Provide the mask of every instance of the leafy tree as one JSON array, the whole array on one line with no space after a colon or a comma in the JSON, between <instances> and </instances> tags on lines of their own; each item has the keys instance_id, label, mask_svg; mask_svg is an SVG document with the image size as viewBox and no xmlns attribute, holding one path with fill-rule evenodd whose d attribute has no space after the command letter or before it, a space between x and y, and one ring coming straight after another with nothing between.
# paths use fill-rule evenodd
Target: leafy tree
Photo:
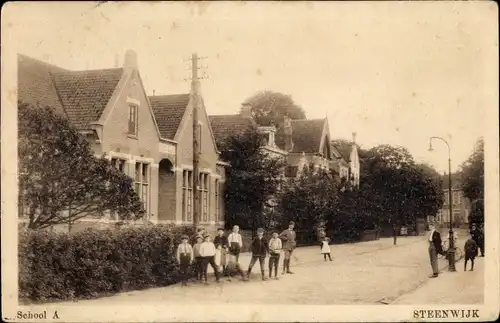
<instances>
[{"instance_id":1,"label":"leafy tree","mask_svg":"<svg viewBox=\"0 0 500 323\"><path fill-rule=\"evenodd\" d=\"M335 206L334 212L330 214L328 221L328 230L331 234L334 240L341 242L355 241L359 238L361 231L366 230L374 229L379 226L379 216L381 211L380 208L378 195L376 191L371 190L371 187L365 185L359 188L351 187L339 190L337 202Z\"/></svg>"},{"instance_id":2,"label":"leafy tree","mask_svg":"<svg viewBox=\"0 0 500 323\"><path fill-rule=\"evenodd\" d=\"M252 108L252 112L256 121L259 122L260 119L264 117L269 118L278 126L283 122L283 116L287 116L293 119L304 119L306 118L304 110L294 102L291 96L277 92L267 91L262 91L245 100L244 104L249 104Z\"/></svg>"},{"instance_id":3,"label":"leafy tree","mask_svg":"<svg viewBox=\"0 0 500 323\"><path fill-rule=\"evenodd\" d=\"M305 167L298 179L290 182L282 196L280 203L280 211L282 215L282 225L284 228L289 221L295 221L300 232L311 238L316 236L314 234L328 225L328 221L336 210L337 196L339 189L338 183L333 177L331 173L322 169L316 169L311 165Z\"/></svg>"},{"instance_id":4,"label":"leafy tree","mask_svg":"<svg viewBox=\"0 0 500 323\"><path fill-rule=\"evenodd\" d=\"M442 192L437 173L427 165L417 165L408 151L402 147L394 147L387 145L381 145L371 149L364 160L364 164L362 176L362 189L376 193L379 200L380 210L380 217L379 221L382 226L390 225L394 226L415 224L417 218L421 218L431 214L436 214L443 202Z\"/></svg>"},{"instance_id":5,"label":"leafy tree","mask_svg":"<svg viewBox=\"0 0 500 323\"><path fill-rule=\"evenodd\" d=\"M19 103L18 107L19 137L18 145L19 163L19 185L20 189L19 202L20 209L26 211L29 221L28 228L35 229L49 227L56 224L71 223L86 216L103 216L106 211L116 212L121 219L136 218L141 217L143 212L142 204L132 187L132 179L115 169L111 165L106 159L95 157L87 140L82 136L70 125L68 120L58 115L49 107L41 108Z\"/></svg>"},{"instance_id":6,"label":"leafy tree","mask_svg":"<svg viewBox=\"0 0 500 323\"><path fill-rule=\"evenodd\" d=\"M262 150L263 143L263 137L255 127L250 127L242 133L229 136L221 145L221 157L231 165L227 172L226 186L224 197L227 214L226 223L229 227L236 224L245 229L255 229L259 227L268 227L270 223L266 216L270 213L264 211L271 207L270 202L276 195L281 184L281 175L284 165L283 160L270 157Z\"/></svg>"},{"instance_id":7,"label":"leafy tree","mask_svg":"<svg viewBox=\"0 0 500 323\"><path fill-rule=\"evenodd\" d=\"M476 144L472 153L466 161L462 164L460 168L462 187L465 196L471 200L482 199L484 198L484 142L483 138L479 138L476 143Z\"/></svg>"},{"instance_id":8,"label":"leafy tree","mask_svg":"<svg viewBox=\"0 0 500 323\"><path fill-rule=\"evenodd\" d=\"M465 162L460 166L460 175L464 196L470 199L472 203L472 208L469 222L484 223L484 140L481 136L476 142L473 152Z\"/></svg>"}]
</instances>

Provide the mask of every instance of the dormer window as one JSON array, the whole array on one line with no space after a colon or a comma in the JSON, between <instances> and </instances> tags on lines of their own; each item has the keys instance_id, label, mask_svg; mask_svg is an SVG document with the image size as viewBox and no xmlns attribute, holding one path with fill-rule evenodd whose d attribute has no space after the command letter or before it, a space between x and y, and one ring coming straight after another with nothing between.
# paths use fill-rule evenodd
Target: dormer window
<instances>
[{"instance_id":1,"label":"dormer window","mask_svg":"<svg viewBox=\"0 0 500 323\"><path fill-rule=\"evenodd\" d=\"M265 138L264 141L266 146L275 147L276 147L275 140L275 130L274 126L270 126L272 127L259 127L259 131L263 136Z\"/></svg>"}]
</instances>

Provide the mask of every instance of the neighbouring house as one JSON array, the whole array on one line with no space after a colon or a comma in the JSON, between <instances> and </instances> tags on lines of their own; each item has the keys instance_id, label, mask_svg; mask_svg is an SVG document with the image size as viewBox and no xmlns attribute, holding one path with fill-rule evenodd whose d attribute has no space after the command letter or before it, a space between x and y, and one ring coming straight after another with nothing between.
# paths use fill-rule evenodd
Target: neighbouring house
<instances>
[{"instance_id":1,"label":"neighbouring house","mask_svg":"<svg viewBox=\"0 0 500 323\"><path fill-rule=\"evenodd\" d=\"M123 66L118 68L77 71L71 71L22 55L18 55L18 88L19 100L36 105L49 106L67 117L70 121L91 144L96 156L104 156L117 168L129 175L134 181L134 188L143 202L146 211L145 218L153 223L189 224L193 222L193 134L192 113L195 87L200 85L192 86L190 93L183 94L148 96L140 75L135 52L127 51ZM202 98L199 102L200 152L200 224L210 227L224 224L223 188L227 163L219 160L219 154ZM103 221L112 222L118 220L112 215Z\"/></svg>"},{"instance_id":2,"label":"neighbouring house","mask_svg":"<svg viewBox=\"0 0 500 323\"><path fill-rule=\"evenodd\" d=\"M311 164L316 168L321 168L334 171L340 177L348 178L350 169L359 181L359 158L357 154L357 146L353 145L353 152L350 156L351 164L346 161L341 153L331 142L328 119L311 119L293 120L285 116L281 125L275 125L270 118L260 117L258 123L252 118L251 106L247 104L242 104L239 114L214 116L210 116L211 123L217 141L221 142L230 135L242 132L245 128L254 125L266 136L266 144L263 148L269 155L285 159L287 165L283 175L287 178L296 178L305 166Z\"/></svg>"},{"instance_id":3,"label":"neighbouring house","mask_svg":"<svg viewBox=\"0 0 500 323\"><path fill-rule=\"evenodd\" d=\"M337 150L341 156L341 165L340 176L344 177L350 181L353 186L359 187L360 181L360 162L358 150L358 146L356 143L356 134L355 131L352 135L353 137L351 142L344 140L333 140L332 144Z\"/></svg>"},{"instance_id":4,"label":"neighbouring house","mask_svg":"<svg viewBox=\"0 0 500 323\"><path fill-rule=\"evenodd\" d=\"M459 178L458 174L452 174L452 187L451 191L452 195L452 204L453 226L457 227L468 224L469 216L471 212L471 201L466 197L464 195ZM442 177L444 202L442 208L438 212L434 220L446 227L449 227L450 219L450 212L449 208L450 204L449 197L449 182L448 175L444 174Z\"/></svg>"}]
</instances>

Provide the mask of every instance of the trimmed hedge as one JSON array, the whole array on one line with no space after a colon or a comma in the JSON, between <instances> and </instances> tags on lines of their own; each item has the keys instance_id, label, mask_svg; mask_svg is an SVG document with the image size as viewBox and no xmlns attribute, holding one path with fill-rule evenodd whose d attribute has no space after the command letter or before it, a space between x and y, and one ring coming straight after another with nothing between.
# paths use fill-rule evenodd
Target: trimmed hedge
<instances>
[{"instance_id":1,"label":"trimmed hedge","mask_svg":"<svg viewBox=\"0 0 500 323\"><path fill-rule=\"evenodd\" d=\"M175 254L175 249L183 234L193 235L192 227L178 227L157 225L148 227L129 227L116 230L100 230L90 229L74 233L57 233L45 231L20 231L19 244L19 296L21 300L38 301L92 298L124 291L135 290L151 287L166 286L180 281L179 269Z\"/></svg>"}]
</instances>

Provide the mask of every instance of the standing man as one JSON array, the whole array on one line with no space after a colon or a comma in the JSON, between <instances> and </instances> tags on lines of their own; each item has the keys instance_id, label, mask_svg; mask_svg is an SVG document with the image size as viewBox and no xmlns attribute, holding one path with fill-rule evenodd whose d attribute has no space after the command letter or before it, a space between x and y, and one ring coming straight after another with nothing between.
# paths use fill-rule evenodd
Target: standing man
<instances>
[{"instance_id":1,"label":"standing man","mask_svg":"<svg viewBox=\"0 0 500 323\"><path fill-rule=\"evenodd\" d=\"M482 232L478 229L475 223L473 223L471 227L470 234L472 237L472 238L476 243L481 253L481 257L484 257L484 236Z\"/></svg>"},{"instance_id":2,"label":"standing man","mask_svg":"<svg viewBox=\"0 0 500 323\"><path fill-rule=\"evenodd\" d=\"M433 275L429 276L432 278L438 277L439 273L438 263L437 256L439 254L443 254L442 245L441 235L436 229L433 223L429 223L430 235L429 233L428 243L429 247L428 248Z\"/></svg>"},{"instance_id":3,"label":"standing man","mask_svg":"<svg viewBox=\"0 0 500 323\"><path fill-rule=\"evenodd\" d=\"M294 230L295 223L292 220L289 224L288 229L284 230L279 236L282 241L282 246L284 251L284 255L283 270L282 274L283 276L285 273L292 274L294 273L290 271L290 265L291 257L292 253L296 246L296 233Z\"/></svg>"}]
</instances>

